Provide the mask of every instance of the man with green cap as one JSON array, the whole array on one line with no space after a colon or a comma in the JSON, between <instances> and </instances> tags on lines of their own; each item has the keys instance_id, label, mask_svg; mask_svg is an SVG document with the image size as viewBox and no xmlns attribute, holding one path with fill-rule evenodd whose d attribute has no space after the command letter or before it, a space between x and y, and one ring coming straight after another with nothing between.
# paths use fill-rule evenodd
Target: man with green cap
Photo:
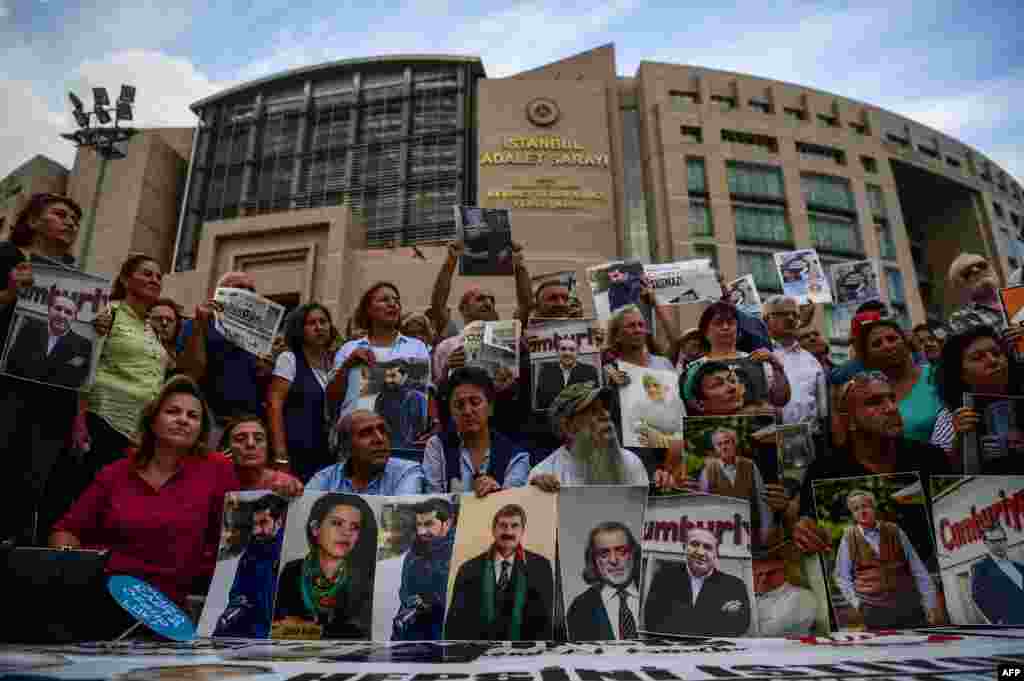
<instances>
[{"instance_id":1,"label":"man with green cap","mask_svg":"<svg viewBox=\"0 0 1024 681\"><path fill-rule=\"evenodd\" d=\"M556 491L561 486L616 484L648 486L649 480L645 466L637 455L621 446L610 416L611 389L601 387L591 381L569 385L558 394L548 411L552 425L564 444L531 470L529 481L546 491Z\"/></svg>"}]
</instances>

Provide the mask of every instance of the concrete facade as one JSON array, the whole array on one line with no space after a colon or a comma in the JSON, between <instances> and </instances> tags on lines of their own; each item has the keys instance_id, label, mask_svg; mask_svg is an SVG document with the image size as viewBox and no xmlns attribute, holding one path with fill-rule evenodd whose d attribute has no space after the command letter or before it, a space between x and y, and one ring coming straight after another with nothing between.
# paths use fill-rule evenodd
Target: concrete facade
<instances>
[{"instance_id":1,"label":"concrete facade","mask_svg":"<svg viewBox=\"0 0 1024 681\"><path fill-rule=\"evenodd\" d=\"M18 214L25 206L32 195L38 193L65 194L70 172L61 164L43 155L37 155L14 170L0 182L0 238L6 238L10 228L15 223Z\"/></svg>"},{"instance_id":2,"label":"concrete facade","mask_svg":"<svg viewBox=\"0 0 1024 681\"><path fill-rule=\"evenodd\" d=\"M643 62L632 78L617 75L614 46L608 45L507 78L485 78L478 59L457 57L392 57L314 66L244 84L194 105L208 127L216 117L245 132L237 161L227 146L220 161L222 133L203 141L189 129L146 130L129 142L127 159L110 162L99 207L90 270L110 275L130 252L150 252L170 272L185 209L198 229L187 268L166 275L165 290L189 310L208 295L220 274L234 268L258 272L261 291L284 301L319 299L337 315L350 312L367 285L383 278L399 284L407 311L425 308L449 238L433 217L419 225L421 204L442 200L421 181L424 147L390 140L413 139L422 126L419 99L432 68L453 70L437 110L473 128L449 133L451 163L436 177L443 200L513 209L513 237L524 245L531 275L574 268L585 290L585 267L635 255L656 262L711 256L728 280L777 251L816 247L827 265L841 260L878 259L884 272L882 288L910 324L944 316L955 300L944 284L949 262L964 249L992 257L1002 278L1024 263L1024 195L1018 183L982 154L952 138L877 107L799 85L693 66ZM730 191L730 178L740 168L765 169L780 176L782 188L769 207L786 225L786 238L765 241L737 231L737 214L759 200ZM94 154L82 150L67 181L67 190L88 212L99 168ZM313 200L300 192L321 153L337 153L335 194L328 186ZM382 179L367 178L376 153L396 168L401 207L383 216ZM455 278L451 302L474 283L494 290L503 317L515 308L511 278ZM321 146L320 94L350 103L331 123L348 141L338 147ZM847 205L838 218L811 204L808 187L819 181L842 188ZM271 189L265 206L260 175L283 155L295 160L284 166L291 192L283 202ZM825 306L816 323L841 346L849 323ZM205 204L218 168L225 168L217 192L239 192L230 209L211 210ZM813 227L826 219L846 227L849 243L837 251ZM694 325L701 306L685 306L676 313L682 326ZM381 247L383 224L399 230L391 248ZM398 135L362 145L368 124L380 134ZM705 176L696 192L690 168L703 166ZM272 137L271 121L296 137ZM249 100L256 102L254 123L247 123ZM758 270L769 294L776 282ZM398 156L386 156L388 145L403 145ZM264 145L286 149L271 159ZM590 296L581 292L585 309L592 310ZM343 187L358 187L359 195L348 196Z\"/></svg>"}]
</instances>

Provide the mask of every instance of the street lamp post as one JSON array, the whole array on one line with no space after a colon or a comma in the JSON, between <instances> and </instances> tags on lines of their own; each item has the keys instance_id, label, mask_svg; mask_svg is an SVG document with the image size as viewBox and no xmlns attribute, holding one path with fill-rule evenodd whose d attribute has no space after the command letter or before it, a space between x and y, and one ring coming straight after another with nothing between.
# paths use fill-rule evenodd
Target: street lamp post
<instances>
[{"instance_id":1,"label":"street lamp post","mask_svg":"<svg viewBox=\"0 0 1024 681\"><path fill-rule=\"evenodd\" d=\"M93 88L94 107L92 111L85 111L83 101L71 91L69 97L73 106L73 114L79 129L73 133L63 133L62 137L75 143L77 147L86 147L94 149L100 159L97 181L83 235L83 242L79 265L84 271L88 265L101 191L109 160L123 158L127 155L117 146L126 142L137 132L136 128L119 125L123 121L132 121L136 87L122 84L118 100L112 107L106 88L99 87ZM91 124L94 116L99 125ZM111 114L111 108L114 112L113 126Z\"/></svg>"}]
</instances>

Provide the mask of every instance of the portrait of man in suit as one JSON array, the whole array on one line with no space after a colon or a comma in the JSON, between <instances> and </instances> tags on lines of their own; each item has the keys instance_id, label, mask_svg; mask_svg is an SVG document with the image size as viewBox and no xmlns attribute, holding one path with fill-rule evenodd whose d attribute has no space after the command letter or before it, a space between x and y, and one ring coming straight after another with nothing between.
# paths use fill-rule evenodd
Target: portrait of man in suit
<instances>
[{"instance_id":1,"label":"portrait of man in suit","mask_svg":"<svg viewBox=\"0 0 1024 681\"><path fill-rule=\"evenodd\" d=\"M588 588L573 599L567 613L568 632L570 640L585 641L636 639L640 609L641 548L628 527L620 522L610 521L599 524L591 531L585 553L585 566L582 577Z\"/></svg>"},{"instance_id":2,"label":"portrait of man in suit","mask_svg":"<svg viewBox=\"0 0 1024 681\"><path fill-rule=\"evenodd\" d=\"M742 580L719 570L719 537L707 529L695 528L688 531L686 539L685 562L665 562L654 576L645 601L644 621L646 631L684 635L725 636L743 636L751 624L751 609L748 588Z\"/></svg>"},{"instance_id":3,"label":"portrait of man in suit","mask_svg":"<svg viewBox=\"0 0 1024 681\"><path fill-rule=\"evenodd\" d=\"M1005 530L1000 523L996 522L984 530L983 540L989 554L972 567L970 577L971 594L975 604L992 625L1017 625L1024 624L1024 563L1008 559L1007 536Z\"/></svg>"},{"instance_id":4,"label":"portrait of man in suit","mask_svg":"<svg viewBox=\"0 0 1024 681\"><path fill-rule=\"evenodd\" d=\"M483 553L463 563L458 570L454 584L451 603L446 617L444 634L447 640L550 640L552 635L554 585L552 565L548 559L525 549L522 544L527 522L525 509L515 503L499 508L492 521L493 544Z\"/></svg>"},{"instance_id":5,"label":"portrait of man in suit","mask_svg":"<svg viewBox=\"0 0 1024 681\"><path fill-rule=\"evenodd\" d=\"M47 323L27 317L23 321L8 354L6 370L13 375L32 380L76 389L81 387L89 375L93 344L90 340L74 332L71 327L71 322L77 318L78 306L70 297L57 295L50 300Z\"/></svg>"},{"instance_id":6,"label":"portrait of man in suit","mask_svg":"<svg viewBox=\"0 0 1024 681\"><path fill-rule=\"evenodd\" d=\"M578 345L572 338L562 338L558 344L559 361L542 364L537 384L536 395L536 409L541 410L547 410L555 398L568 385L590 381L599 384L599 377L597 367L578 361Z\"/></svg>"}]
</instances>

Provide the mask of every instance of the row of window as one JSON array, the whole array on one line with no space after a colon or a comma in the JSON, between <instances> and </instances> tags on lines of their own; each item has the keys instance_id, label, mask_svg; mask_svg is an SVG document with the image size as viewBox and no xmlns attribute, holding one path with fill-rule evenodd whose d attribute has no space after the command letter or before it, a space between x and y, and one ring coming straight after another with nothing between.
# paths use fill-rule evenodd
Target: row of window
<instances>
[{"instance_id":1,"label":"row of window","mask_svg":"<svg viewBox=\"0 0 1024 681\"><path fill-rule=\"evenodd\" d=\"M670 103L673 109L679 111L688 111L700 106L701 102L700 92L694 91L689 91L669 90ZM729 112L739 109L738 97L727 95L715 95L710 96L709 103L715 108L723 112ZM776 112L769 98L759 97L753 97L748 100L747 105L749 109L770 116ZM837 115L818 113L815 117L815 121L820 127L837 129L842 127ZM804 108L790 107L783 107L782 112L785 117L798 121L805 122L809 119L808 112ZM864 136L869 134L868 126L864 122L850 121L847 126L855 133Z\"/></svg>"}]
</instances>

